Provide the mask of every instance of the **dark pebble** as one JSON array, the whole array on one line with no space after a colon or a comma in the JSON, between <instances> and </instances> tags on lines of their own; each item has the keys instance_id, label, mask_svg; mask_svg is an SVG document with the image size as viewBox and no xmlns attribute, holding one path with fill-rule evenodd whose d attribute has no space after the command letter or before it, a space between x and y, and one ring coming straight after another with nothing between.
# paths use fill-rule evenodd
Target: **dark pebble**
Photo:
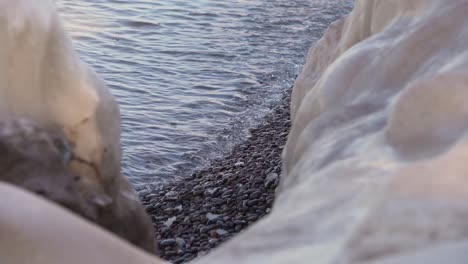
<instances>
[{"instance_id":1,"label":"dark pebble","mask_svg":"<svg viewBox=\"0 0 468 264\"><path fill-rule=\"evenodd\" d=\"M174 201L178 200L179 196L178 198L178 193L174 191L171 191L167 193L166 192L165 199L169 201Z\"/></svg>"},{"instance_id":2,"label":"dark pebble","mask_svg":"<svg viewBox=\"0 0 468 264\"><path fill-rule=\"evenodd\" d=\"M232 195L234 193L233 190L228 190L224 192L223 192L221 196L223 197L227 197Z\"/></svg>"},{"instance_id":3,"label":"dark pebble","mask_svg":"<svg viewBox=\"0 0 468 264\"><path fill-rule=\"evenodd\" d=\"M205 192L202 190L194 190L192 193L194 196L201 195Z\"/></svg>"},{"instance_id":4,"label":"dark pebble","mask_svg":"<svg viewBox=\"0 0 468 264\"><path fill-rule=\"evenodd\" d=\"M161 240L159 243L160 246L163 247L172 246L176 245L176 240L174 239L164 239L166 240Z\"/></svg>"},{"instance_id":5,"label":"dark pebble","mask_svg":"<svg viewBox=\"0 0 468 264\"><path fill-rule=\"evenodd\" d=\"M249 221L253 221L252 222L257 220L258 218L259 217L255 215L251 215L247 217L248 222Z\"/></svg>"},{"instance_id":6,"label":"dark pebble","mask_svg":"<svg viewBox=\"0 0 468 264\"><path fill-rule=\"evenodd\" d=\"M208 228L204 226L205 227L200 228L199 233L202 234L207 233L208 232Z\"/></svg>"},{"instance_id":7,"label":"dark pebble","mask_svg":"<svg viewBox=\"0 0 468 264\"><path fill-rule=\"evenodd\" d=\"M164 254L164 255L169 257L177 255L177 252L175 251L167 250L169 251L165 251Z\"/></svg>"},{"instance_id":8,"label":"dark pebble","mask_svg":"<svg viewBox=\"0 0 468 264\"><path fill-rule=\"evenodd\" d=\"M180 238L177 238L175 239L178 246L182 248L185 247L186 243L184 239Z\"/></svg>"},{"instance_id":9,"label":"dark pebble","mask_svg":"<svg viewBox=\"0 0 468 264\"><path fill-rule=\"evenodd\" d=\"M207 242L209 242L209 244L213 245L218 243L220 241L217 239L213 239L215 238L211 239Z\"/></svg>"}]
</instances>

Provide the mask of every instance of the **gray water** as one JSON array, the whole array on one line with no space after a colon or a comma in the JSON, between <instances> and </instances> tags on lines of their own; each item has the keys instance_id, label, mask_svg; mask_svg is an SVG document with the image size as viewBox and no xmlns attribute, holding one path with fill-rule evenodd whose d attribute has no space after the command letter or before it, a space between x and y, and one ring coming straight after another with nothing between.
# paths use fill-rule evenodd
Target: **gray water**
<instances>
[{"instance_id":1,"label":"gray water","mask_svg":"<svg viewBox=\"0 0 468 264\"><path fill-rule=\"evenodd\" d=\"M256 125L292 84L304 61L308 48L322 35L328 24L347 13L352 6L353 0L189 0L56 0L57 4L66 25L83 60L90 64L107 82L120 104L123 121L122 143L124 152L123 170L135 185L167 181L190 174L193 170L208 165L209 161L224 154L248 136L248 128Z\"/></svg>"}]
</instances>

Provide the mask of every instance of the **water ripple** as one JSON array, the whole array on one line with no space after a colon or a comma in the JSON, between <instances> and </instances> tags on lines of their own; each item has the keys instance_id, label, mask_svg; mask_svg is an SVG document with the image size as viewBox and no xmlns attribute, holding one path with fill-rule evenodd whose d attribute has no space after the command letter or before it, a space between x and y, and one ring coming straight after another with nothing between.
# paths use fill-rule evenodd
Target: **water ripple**
<instances>
[{"instance_id":1,"label":"water ripple","mask_svg":"<svg viewBox=\"0 0 468 264\"><path fill-rule=\"evenodd\" d=\"M269 111L269 107L277 101L292 82L304 60L307 50L321 35L328 24L348 12L353 0L235 0L229 1L207 0L131 0L56 0L57 4L82 58L96 69L109 85L120 103L123 121L124 172L136 185L161 181L189 174L193 169L205 165L213 158L225 152L247 135L246 129L252 126Z\"/></svg>"}]
</instances>

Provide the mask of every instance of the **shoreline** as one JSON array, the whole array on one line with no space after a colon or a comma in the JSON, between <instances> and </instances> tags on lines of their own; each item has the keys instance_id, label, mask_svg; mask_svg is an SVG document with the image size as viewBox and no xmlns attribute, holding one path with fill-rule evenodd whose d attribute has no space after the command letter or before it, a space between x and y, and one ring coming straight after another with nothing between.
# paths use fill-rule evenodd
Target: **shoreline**
<instances>
[{"instance_id":1,"label":"shoreline","mask_svg":"<svg viewBox=\"0 0 468 264\"><path fill-rule=\"evenodd\" d=\"M257 127L250 129L250 137L240 144L234 147L230 154L213 161L209 167L195 172L187 178L165 184L162 188L139 193L141 200L152 220L156 238L159 242L160 252L161 257L174 263L183 263L205 254L269 213L275 197L275 190L278 185L281 172L281 154L286 141L290 126L290 114L289 110L291 87L284 94L282 99L272 109Z\"/></svg>"}]
</instances>

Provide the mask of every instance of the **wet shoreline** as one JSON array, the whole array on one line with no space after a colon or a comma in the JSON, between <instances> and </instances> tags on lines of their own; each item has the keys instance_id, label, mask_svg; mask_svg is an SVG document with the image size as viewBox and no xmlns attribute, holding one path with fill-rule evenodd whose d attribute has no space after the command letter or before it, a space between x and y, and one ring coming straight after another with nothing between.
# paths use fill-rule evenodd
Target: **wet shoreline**
<instances>
[{"instance_id":1,"label":"wet shoreline","mask_svg":"<svg viewBox=\"0 0 468 264\"><path fill-rule=\"evenodd\" d=\"M270 212L275 196L275 190L278 185L281 172L281 154L290 127L289 112L289 102L291 89L288 89L281 100L264 119L260 125L250 130L251 136L244 142L234 148L231 154L213 162L208 168L194 173L184 180L176 181L150 191L144 190L139 192L142 201L153 222L156 236L159 241L160 254L164 259L177 263L186 262L206 253L238 233Z\"/></svg>"}]
</instances>

